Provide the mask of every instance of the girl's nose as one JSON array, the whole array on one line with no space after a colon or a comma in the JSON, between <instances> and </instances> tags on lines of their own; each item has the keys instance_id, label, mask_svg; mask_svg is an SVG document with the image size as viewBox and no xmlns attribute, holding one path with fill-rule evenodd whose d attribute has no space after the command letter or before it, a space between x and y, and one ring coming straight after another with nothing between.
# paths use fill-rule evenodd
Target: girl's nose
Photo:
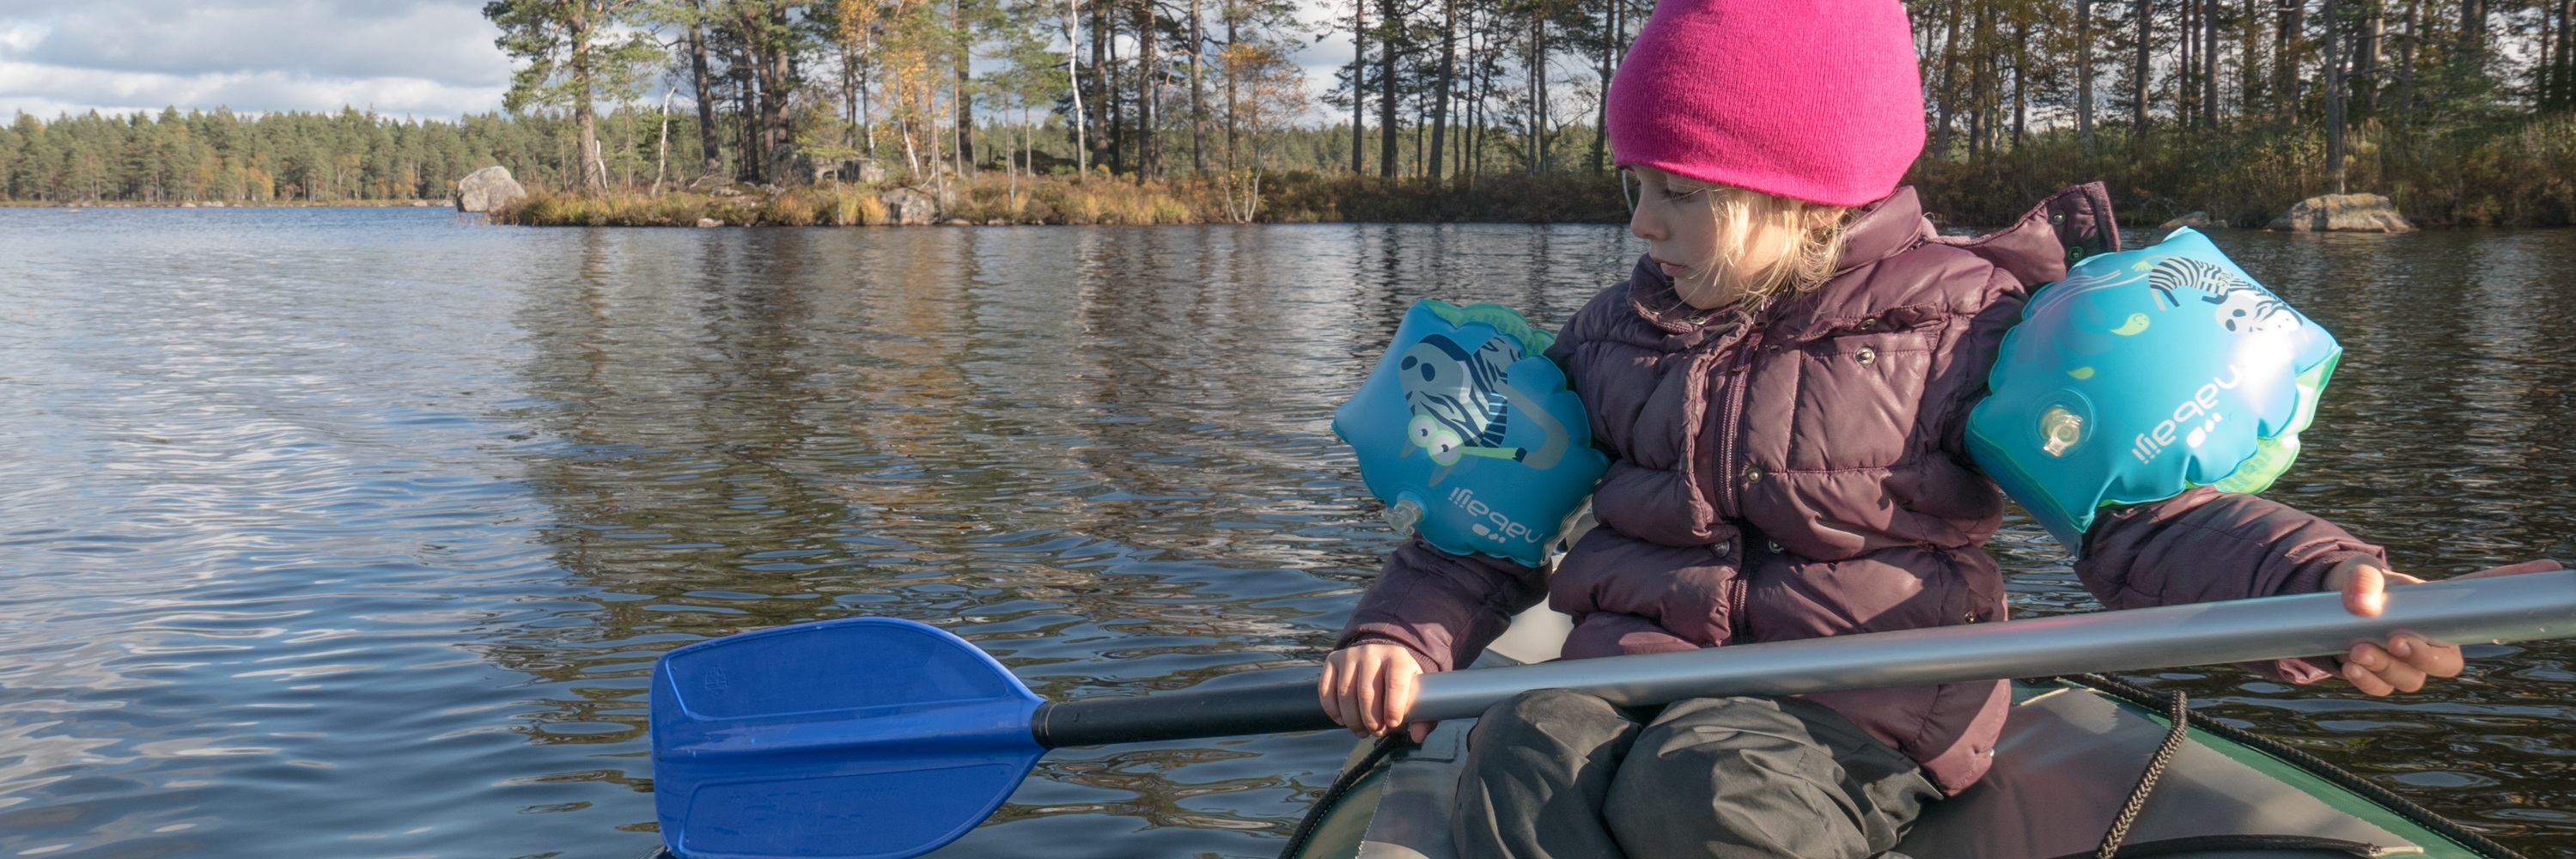
<instances>
[{"instance_id":1,"label":"girl's nose","mask_svg":"<svg viewBox=\"0 0 2576 859\"><path fill-rule=\"evenodd\" d=\"M1652 214L1655 204L1650 200L1640 200L1633 210L1629 226L1632 235L1650 241L1659 241L1666 237L1659 218Z\"/></svg>"}]
</instances>

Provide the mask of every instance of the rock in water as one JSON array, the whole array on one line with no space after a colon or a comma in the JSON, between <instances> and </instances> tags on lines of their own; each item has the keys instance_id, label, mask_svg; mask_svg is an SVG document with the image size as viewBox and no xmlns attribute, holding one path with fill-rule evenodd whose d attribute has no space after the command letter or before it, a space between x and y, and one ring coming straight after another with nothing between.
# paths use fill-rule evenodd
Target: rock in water
<instances>
[{"instance_id":1,"label":"rock in water","mask_svg":"<svg viewBox=\"0 0 2576 859\"><path fill-rule=\"evenodd\" d=\"M2343 231L2401 233L2416 230L2396 210L2389 198L2374 194L2337 194L2309 198L2293 206L2290 211L2270 223L2267 229L2279 231Z\"/></svg>"},{"instance_id":2,"label":"rock in water","mask_svg":"<svg viewBox=\"0 0 2576 859\"><path fill-rule=\"evenodd\" d=\"M2194 211L2163 223L2159 228L2169 230L2185 227L2206 229L2226 226L2213 218L2205 211Z\"/></svg>"},{"instance_id":3,"label":"rock in water","mask_svg":"<svg viewBox=\"0 0 2576 859\"><path fill-rule=\"evenodd\" d=\"M886 223L896 225L929 225L937 222L940 208L937 200L925 193L909 188L897 188L883 193L878 197L886 211Z\"/></svg>"},{"instance_id":4,"label":"rock in water","mask_svg":"<svg viewBox=\"0 0 2576 859\"><path fill-rule=\"evenodd\" d=\"M505 167L495 165L478 170L458 181L455 198L457 210L463 212L487 212L508 201L526 196L526 192Z\"/></svg>"}]
</instances>

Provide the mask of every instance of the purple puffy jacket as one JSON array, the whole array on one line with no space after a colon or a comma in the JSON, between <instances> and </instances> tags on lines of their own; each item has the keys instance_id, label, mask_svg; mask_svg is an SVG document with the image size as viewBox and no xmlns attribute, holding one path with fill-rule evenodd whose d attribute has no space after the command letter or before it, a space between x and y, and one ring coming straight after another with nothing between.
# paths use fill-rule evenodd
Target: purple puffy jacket
<instances>
[{"instance_id":1,"label":"purple puffy jacket","mask_svg":"<svg viewBox=\"0 0 2576 859\"><path fill-rule=\"evenodd\" d=\"M2028 289L2063 277L2068 258L2118 250L2107 195L2097 183L2059 192L2001 232L1966 240L1936 236L1909 187L1853 213L1840 272L1814 290L1784 297L1759 312L1699 311L1681 302L1655 264L1641 259L1629 281L1600 293L1568 322L1548 355L1560 363L1588 409L1595 442L1614 459L1592 501L1601 524L1561 559L1554 574L1492 557L1451 555L1414 540L1395 552L1352 616L1338 646L1374 640L1407 646L1432 671L1465 665L1541 595L1577 621L1562 655L1578 658L2002 620L2007 614L1999 567L1981 547L1999 525L2004 497L1964 453L1962 434L2006 330L2017 321ZM2098 517L2076 569L2089 590L2112 609L2313 591L2337 564L2385 561L2384 552L2317 518L2268 500L2201 489ZM1954 795L1985 773L2009 703L2004 683L1982 682L1810 695L1920 763ZM2328 677L2333 663L2293 660L2248 667L2300 683Z\"/></svg>"}]
</instances>

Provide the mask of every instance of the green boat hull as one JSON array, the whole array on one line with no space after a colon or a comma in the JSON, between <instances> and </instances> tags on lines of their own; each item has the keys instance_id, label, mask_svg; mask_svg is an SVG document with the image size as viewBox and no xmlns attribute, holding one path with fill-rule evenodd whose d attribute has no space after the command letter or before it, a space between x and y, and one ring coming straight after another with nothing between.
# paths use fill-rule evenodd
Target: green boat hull
<instances>
[{"instance_id":1,"label":"green boat hull","mask_svg":"<svg viewBox=\"0 0 2576 859\"><path fill-rule=\"evenodd\" d=\"M2015 684L2015 705L1988 777L1969 790L1928 810L1897 851L1913 858L2050 859L2091 854L2170 726L2164 715L2117 697L2064 680L2038 684ZM2509 854L2482 851L2409 818L2408 813L2282 757L2195 726L2140 814L2123 855L2151 855L2181 859L2305 859L2309 857L2420 856L2429 859L2508 859ZM1372 744L1361 743L1345 766L1370 766L1315 819L1297 859L1452 859L1447 818L1468 725L1452 721L1418 747L1366 762Z\"/></svg>"}]
</instances>

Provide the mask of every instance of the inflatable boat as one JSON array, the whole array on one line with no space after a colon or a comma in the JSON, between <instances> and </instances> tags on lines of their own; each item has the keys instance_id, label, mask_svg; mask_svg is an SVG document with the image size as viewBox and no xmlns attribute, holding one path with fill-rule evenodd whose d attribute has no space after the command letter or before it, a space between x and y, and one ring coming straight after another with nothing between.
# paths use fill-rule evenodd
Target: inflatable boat
<instances>
[{"instance_id":1,"label":"inflatable boat","mask_svg":"<svg viewBox=\"0 0 2576 859\"><path fill-rule=\"evenodd\" d=\"M1928 809L1895 851L1915 859L2068 859L2093 856L2163 746L2173 743L2116 856L2182 859L2340 859L2391 856L2437 859L2520 859L2514 852L2367 781L2284 744L2206 720L2185 717L2186 733L2176 738L2163 696L2112 677L2090 676L2014 681L2013 704L1989 774L1974 787ZM1360 741L1336 781L1296 831L1282 859L1453 859L1449 815L1473 719L1445 721L1420 744ZM1571 624L1543 606L1521 616L1475 665L1475 669L1552 659Z\"/></svg>"},{"instance_id":2,"label":"inflatable boat","mask_svg":"<svg viewBox=\"0 0 2576 859\"><path fill-rule=\"evenodd\" d=\"M1454 855L1448 818L1472 718L1528 689L1582 689L1634 707L1709 695L1790 694L2020 677L2010 711L1990 772L1977 786L1928 810L1898 849L1912 859L2067 859L2118 843L2120 856L2267 859L2402 855L2515 859L2510 850L2293 748L2190 715L2178 697L2161 717L2157 694L2093 672L2140 671L2335 651L2399 628L2440 641L2499 642L2576 637L2576 569L2415 585L2391 592L2379 617L2355 617L2334 593L2301 594L1572 661L1554 660L1572 624L1552 611L1525 612L1471 669L1424 676L1408 717L1442 724L1422 745L1377 742L1358 748L1282 854L1315 859L1443 859ZM689 644L657 661L651 688L654 800L665 845L686 859L899 859L931 852L976 828L1010 797L1049 749L1331 729L1311 681L1046 701L975 644L919 621L861 616L782 626Z\"/></svg>"}]
</instances>

